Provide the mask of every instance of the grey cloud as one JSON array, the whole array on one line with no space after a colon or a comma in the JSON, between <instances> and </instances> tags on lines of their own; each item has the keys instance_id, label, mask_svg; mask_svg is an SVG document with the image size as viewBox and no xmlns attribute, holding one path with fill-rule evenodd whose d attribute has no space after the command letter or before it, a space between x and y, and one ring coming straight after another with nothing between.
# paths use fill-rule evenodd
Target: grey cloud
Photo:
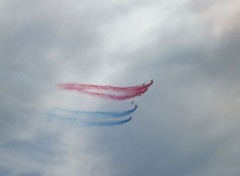
<instances>
[{"instance_id":1,"label":"grey cloud","mask_svg":"<svg viewBox=\"0 0 240 176\"><path fill-rule=\"evenodd\" d=\"M104 2L100 4L94 1L84 2L76 1L60 2L52 1L20 2L12 1L2 3L1 7L3 14L0 19L2 24L0 31L1 44L0 89L0 143L2 154L0 158L0 174L9 175L122 175L189 175L193 176L212 175L239 175L239 144L238 129L239 100L238 96L239 58L239 41L237 25L229 29L224 27L219 35L215 35L213 26L208 26L209 22L206 17L213 18L214 14L209 13L209 2L201 2L198 10L194 1L181 1L177 4L163 1L159 3L142 1ZM62 97L51 86L60 81L70 81L108 83L122 85L132 85L139 84L154 77L154 83L139 101L139 107L128 124L111 128L74 129L68 126L59 126L55 124L49 124L39 108L66 100L68 97ZM151 20L155 17L154 25L143 31L139 38L125 35L122 31L128 32L133 29L137 32L148 21L141 21L143 17L138 12L139 8ZM97 107L104 108L113 103L104 101ZM110 107L125 107L120 102ZM77 103L77 107L82 108L83 104ZM134 20L138 25L130 26ZM80 94L78 98L74 93L73 98L80 99ZM212 6L219 4L211 1ZM162 15L166 20L160 20Z\"/></svg>"}]
</instances>

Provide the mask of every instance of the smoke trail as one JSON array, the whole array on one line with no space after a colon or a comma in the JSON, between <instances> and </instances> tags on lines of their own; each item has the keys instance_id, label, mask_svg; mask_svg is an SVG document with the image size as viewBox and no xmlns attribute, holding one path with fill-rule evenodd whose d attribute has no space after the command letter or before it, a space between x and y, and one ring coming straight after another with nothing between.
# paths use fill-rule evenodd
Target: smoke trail
<instances>
[{"instance_id":1,"label":"smoke trail","mask_svg":"<svg viewBox=\"0 0 240 176\"><path fill-rule=\"evenodd\" d=\"M77 91L81 93L84 93L89 95L112 99L117 100L124 100L128 99L133 98L142 94L146 92L153 82L153 80L150 80L152 81L148 84L144 84L140 86L127 87L123 87L105 86L94 85L82 84L69 83L65 84L58 84L57 86L61 89Z\"/></svg>"},{"instance_id":2,"label":"smoke trail","mask_svg":"<svg viewBox=\"0 0 240 176\"><path fill-rule=\"evenodd\" d=\"M59 122L65 122L63 123L68 124L72 126L85 126L89 127L94 126L111 126L123 124L128 122L133 118L131 117L130 117L126 119L122 120L118 120L112 121L113 120L103 121L99 121L91 119L87 120L80 120L77 118L69 118L57 116L52 116L54 117L49 118L49 120L54 121L52 120Z\"/></svg>"},{"instance_id":3,"label":"smoke trail","mask_svg":"<svg viewBox=\"0 0 240 176\"><path fill-rule=\"evenodd\" d=\"M59 122L63 122L71 125L84 126L110 126L123 124L129 122L132 118L132 117L122 120L115 120L111 119L103 121L99 117L117 118L128 115L132 113L138 108L136 104L134 108L126 111L120 112L108 111L110 112L98 111L93 112L85 111L77 111L62 109L55 109L54 111L50 111L47 115L49 116L49 120L53 120ZM56 85L61 89L76 91L90 95L103 98L107 98L117 100L124 100L140 96L145 93L148 89L153 83L153 79L149 84L144 84L140 86L126 87L104 86L95 85L81 84L69 83ZM132 104L136 102L133 101ZM79 117L86 117L82 118Z\"/></svg>"},{"instance_id":4,"label":"smoke trail","mask_svg":"<svg viewBox=\"0 0 240 176\"><path fill-rule=\"evenodd\" d=\"M145 87L143 86L124 87L105 86L91 85L83 84L71 83L67 83L65 84L59 84L57 85L59 88L71 90L80 90L78 91L87 90L96 90L94 91L99 90L112 91L119 92L126 92L139 91L144 88L146 88L146 85Z\"/></svg>"},{"instance_id":5,"label":"smoke trail","mask_svg":"<svg viewBox=\"0 0 240 176\"><path fill-rule=\"evenodd\" d=\"M90 95L99 97L103 98L107 98L117 100L124 100L136 97L144 93L149 89L147 88L146 88L142 90L141 91L132 93L133 94L121 95L117 95L105 93L91 92L87 91L83 91L77 90L81 93L84 93Z\"/></svg>"},{"instance_id":6,"label":"smoke trail","mask_svg":"<svg viewBox=\"0 0 240 176\"><path fill-rule=\"evenodd\" d=\"M99 122L93 121L89 123L84 123L88 126L112 126L124 124L128 122L133 118L131 117L127 118L129 119L114 121L109 121Z\"/></svg>"},{"instance_id":7,"label":"smoke trail","mask_svg":"<svg viewBox=\"0 0 240 176\"><path fill-rule=\"evenodd\" d=\"M48 112L50 113L46 114L49 116L53 116L58 115L66 117L72 117L76 118L85 117L96 117L107 118L114 117L116 118L128 115L132 113L137 109L137 105L134 105L136 106L132 109L125 111L121 112L111 111L107 112L101 111L95 111L91 112L87 111L78 111L63 109L54 109Z\"/></svg>"},{"instance_id":8,"label":"smoke trail","mask_svg":"<svg viewBox=\"0 0 240 176\"><path fill-rule=\"evenodd\" d=\"M153 82L153 80L150 80L152 81L148 84L144 85L144 84L140 86L124 87L107 86L96 85L82 84L73 83L59 84L57 86L62 89L75 90L83 91L87 89L88 90L101 90L121 92L137 92L142 90L143 89L147 88L151 86Z\"/></svg>"}]
</instances>

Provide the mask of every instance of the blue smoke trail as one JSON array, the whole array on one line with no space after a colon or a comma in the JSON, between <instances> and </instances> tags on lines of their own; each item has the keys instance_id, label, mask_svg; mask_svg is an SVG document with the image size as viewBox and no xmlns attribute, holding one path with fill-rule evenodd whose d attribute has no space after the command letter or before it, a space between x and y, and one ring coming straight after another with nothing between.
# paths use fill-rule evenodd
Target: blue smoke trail
<instances>
[{"instance_id":1,"label":"blue smoke trail","mask_svg":"<svg viewBox=\"0 0 240 176\"><path fill-rule=\"evenodd\" d=\"M128 122L133 118L131 117L127 118L129 119L114 121L101 121L103 122L97 121L91 121L87 122L85 121L84 123L85 125L90 127L91 126L111 126L120 125Z\"/></svg>"},{"instance_id":2,"label":"blue smoke trail","mask_svg":"<svg viewBox=\"0 0 240 176\"><path fill-rule=\"evenodd\" d=\"M137 109L137 105L134 105L136 106L132 109L126 111L120 112L108 111L110 112L99 111L95 111L91 112L87 111L78 111L62 109L55 109L50 111L47 115L52 116L59 116L74 117L76 118L77 117L87 116L92 117L103 117L107 118L114 117L116 118L128 115L132 113Z\"/></svg>"},{"instance_id":3,"label":"blue smoke trail","mask_svg":"<svg viewBox=\"0 0 240 176\"><path fill-rule=\"evenodd\" d=\"M130 117L126 119L122 120L118 120L112 121L111 120L107 121L99 121L88 119L90 120L80 120L77 118L68 118L55 115L48 119L53 120L57 120L58 122L62 122L75 126L85 126L89 127L96 126L111 126L120 125L128 122L133 118L131 117Z\"/></svg>"}]
</instances>

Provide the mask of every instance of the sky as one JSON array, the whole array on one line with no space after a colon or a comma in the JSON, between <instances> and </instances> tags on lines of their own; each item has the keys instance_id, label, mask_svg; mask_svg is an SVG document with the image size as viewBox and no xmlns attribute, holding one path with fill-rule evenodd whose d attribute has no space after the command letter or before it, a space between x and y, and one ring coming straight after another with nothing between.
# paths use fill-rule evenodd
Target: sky
<instances>
[{"instance_id":1,"label":"sky","mask_svg":"<svg viewBox=\"0 0 240 176\"><path fill-rule=\"evenodd\" d=\"M240 119L240 93L240 1L228 0L122 0L85 1L81 0L21 0L0 0L0 100L0 175L9 176L123 176L227 176L240 176L240 170ZM88 84L123 86L139 85L149 81L154 78L154 83L139 100L137 109L134 113L131 121L122 125L110 127L80 127L50 122L46 115L47 110L54 108L61 108L81 110L122 111L130 108L130 101L116 101L83 95L76 92L63 91L56 88L56 84L70 82Z\"/></svg>"}]
</instances>

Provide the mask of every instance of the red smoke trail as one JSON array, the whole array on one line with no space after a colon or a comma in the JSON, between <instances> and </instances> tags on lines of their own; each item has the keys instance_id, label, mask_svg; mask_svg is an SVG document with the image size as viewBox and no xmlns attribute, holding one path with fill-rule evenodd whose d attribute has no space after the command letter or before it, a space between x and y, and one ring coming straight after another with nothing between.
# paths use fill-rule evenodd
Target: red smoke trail
<instances>
[{"instance_id":1,"label":"red smoke trail","mask_svg":"<svg viewBox=\"0 0 240 176\"><path fill-rule=\"evenodd\" d=\"M133 92L140 91L146 88L150 87L153 82L151 79L151 82L148 84L139 86L127 87L123 87L107 86L94 85L84 84L70 83L62 84L58 84L58 87L62 89L73 90L77 90L82 91L87 89L88 90L102 90L120 92Z\"/></svg>"},{"instance_id":2,"label":"red smoke trail","mask_svg":"<svg viewBox=\"0 0 240 176\"><path fill-rule=\"evenodd\" d=\"M106 86L89 85L82 84L70 83L66 84L59 84L58 87L60 88L72 90L95 90L93 89L98 90L105 90L118 92L135 91L142 90L140 89L147 88L142 86L126 87L122 87Z\"/></svg>"},{"instance_id":3,"label":"red smoke trail","mask_svg":"<svg viewBox=\"0 0 240 176\"><path fill-rule=\"evenodd\" d=\"M62 89L69 90L73 90L90 95L95 96L117 100L124 100L132 98L140 95L146 92L148 88L149 87L150 87L153 82L151 79L151 82L148 84L144 84L140 86L126 87L105 86L94 85L82 84L70 83L62 84L58 84L58 87ZM101 91L103 92L98 92Z\"/></svg>"},{"instance_id":4,"label":"red smoke trail","mask_svg":"<svg viewBox=\"0 0 240 176\"><path fill-rule=\"evenodd\" d=\"M79 91L79 92L94 96L98 96L99 97L112 99L117 100L124 100L132 98L140 95L146 92L148 88L146 88L138 92L136 92L129 94L129 93L125 95L118 95L103 93L92 92L86 91Z\"/></svg>"}]
</instances>

